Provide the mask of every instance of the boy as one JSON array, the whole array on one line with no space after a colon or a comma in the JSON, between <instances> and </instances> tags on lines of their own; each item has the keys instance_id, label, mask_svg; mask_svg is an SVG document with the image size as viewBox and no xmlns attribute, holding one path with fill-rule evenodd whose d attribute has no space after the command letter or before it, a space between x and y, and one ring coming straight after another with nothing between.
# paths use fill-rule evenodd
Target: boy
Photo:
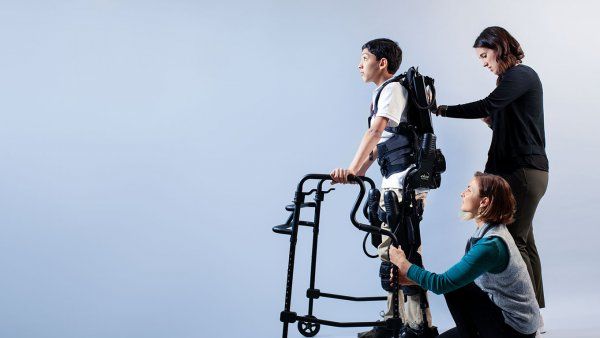
<instances>
[{"instance_id":1,"label":"boy","mask_svg":"<svg viewBox=\"0 0 600 338\"><path fill-rule=\"evenodd\" d=\"M388 83L381 89L382 85L394 75L399 68L402 60L402 51L395 41L387 39L376 39L366 43L362 47L361 60L358 66L363 81L367 83L373 82L377 87L373 93L371 105L371 123L361 142L351 163L347 169L337 168L331 172L332 179L339 183L348 183L348 174L364 176L367 170L377 157L377 145L386 141L395 135L385 127L398 127L400 123L407 122L407 101L409 97L408 91L397 81ZM400 316L406 325L401 337L421 337L409 328L415 329L423 322L422 314L419 304L419 294L412 296L408 296L406 309L401 300L399 305ZM400 201L402 197L402 184L406 174L415 164L411 164L404 167L397 168L384 176L381 188L382 192L380 204L383 209L383 192L387 190L393 190ZM369 331L357 334L359 338L387 338L393 336L393 330L380 327L376 327ZM383 236L383 240L378 249L378 253L381 259L389 262L388 249L391 243L387 236ZM388 293L387 311L384 316L384 320L392 317L392 293ZM425 199L426 191L417 191L417 199ZM427 308L428 328L431 324L431 316ZM402 291L399 291L399 299L404 299ZM375 107L375 98L380 91L379 97ZM383 227L389 229L384 222ZM405 159L405 164L410 161Z\"/></svg>"}]
</instances>

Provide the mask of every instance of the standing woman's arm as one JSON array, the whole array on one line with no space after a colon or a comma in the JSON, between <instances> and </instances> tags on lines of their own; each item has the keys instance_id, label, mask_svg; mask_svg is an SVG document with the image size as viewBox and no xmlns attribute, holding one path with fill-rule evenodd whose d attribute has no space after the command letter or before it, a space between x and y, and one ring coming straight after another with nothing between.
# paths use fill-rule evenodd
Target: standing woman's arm
<instances>
[{"instance_id":1,"label":"standing woman's arm","mask_svg":"<svg viewBox=\"0 0 600 338\"><path fill-rule=\"evenodd\" d=\"M506 71L498 85L490 95L484 99L477 101L461 105L447 106L444 112L443 108L441 114L446 117L470 119L483 118L491 116L495 112L501 110L525 93L529 90L531 82L527 73L520 71L519 66L516 66Z\"/></svg>"}]
</instances>

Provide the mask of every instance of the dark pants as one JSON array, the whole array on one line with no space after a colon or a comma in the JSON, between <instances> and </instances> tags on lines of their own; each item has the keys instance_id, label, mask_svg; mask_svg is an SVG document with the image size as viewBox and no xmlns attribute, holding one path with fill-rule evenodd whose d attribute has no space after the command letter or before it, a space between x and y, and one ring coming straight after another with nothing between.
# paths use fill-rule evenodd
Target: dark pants
<instances>
[{"instance_id":1,"label":"dark pants","mask_svg":"<svg viewBox=\"0 0 600 338\"><path fill-rule=\"evenodd\" d=\"M466 338L476 337L485 338L512 338L535 337L535 333L527 335L520 333L505 323L502 311L490 300L489 296L474 283L471 283L466 286L444 295L446 299L447 305L456 324L456 327L441 334L438 338L451 338L455 337Z\"/></svg>"},{"instance_id":2,"label":"dark pants","mask_svg":"<svg viewBox=\"0 0 600 338\"><path fill-rule=\"evenodd\" d=\"M521 168L507 175L502 175L510 185L516 200L517 209L515 216L515 222L511 224L507 227L515 242L527 267L533 286L537 301L540 308L544 308L545 304L543 288L541 263L535 242L532 224L533 219L539 202L545 193L548 183L548 172L539 170L525 168Z\"/></svg>"}]
</instances>

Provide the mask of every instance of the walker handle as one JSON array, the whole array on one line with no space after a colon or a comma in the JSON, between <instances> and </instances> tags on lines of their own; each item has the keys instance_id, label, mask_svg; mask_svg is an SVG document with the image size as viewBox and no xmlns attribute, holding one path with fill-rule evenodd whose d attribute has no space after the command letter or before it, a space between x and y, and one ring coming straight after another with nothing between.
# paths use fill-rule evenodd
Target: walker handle
<instances>
[{"instance_id":1,"label":"walker handle","mask_svg":"<svg viewBox=\"0 0 600 338\"><path fill-rule=\"evenodd\" d=\"M365 193L365 188L363 180L365 178L369 180L372 186L374 185L372 180L369 178L358 176L353 175L349 175L347 180L358 183L360 190L359 195L352 209L350 217L351 221L354 226L360 230L367 232L374 233L378 233L390 237L394 246L398 246L398 241L395 235L390 231L373 226L361 223L356 220L356 214L364 197Z\"/></svg>"}]
</instances>

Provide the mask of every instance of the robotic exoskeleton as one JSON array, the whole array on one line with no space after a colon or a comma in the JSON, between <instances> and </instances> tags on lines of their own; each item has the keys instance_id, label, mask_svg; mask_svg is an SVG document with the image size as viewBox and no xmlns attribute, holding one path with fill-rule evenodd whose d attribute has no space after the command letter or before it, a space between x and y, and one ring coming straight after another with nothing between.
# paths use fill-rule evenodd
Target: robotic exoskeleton
<instances>
[{"instance_id":1,"label":"robotic exoskeleton","mask_svg":"<svg viewBox=\"0 0 600 338\"><path fill-rule=\"evenodd\" d=\"M365 253L371 258L366 249L366 240L370 233L372 245L377 247L381 242L382 236L388 236L394 246L401 246L410 262L423 267L422 259L418 251L421 241L419 228L423 210L422 202L416 199L415 190L420 188L433 189L440 187L441 173L445 171L445 162L440 150L436 148L436 140L431 123L430 111L436 108L433 79L421 75L415 68L411 68L405 73L386 82L398 81L408 89L410 98L407 122L387 131L394 132L394 137L378 146L378 160L382 173L386 177L396 172L409 169L403 183L402 198L397 197L395 191L384 191L383 198L385 209L380 207L381 193L370 178L350 176L349 180L356 183L360 190L350 216L351 223L360 230L367 232L363 246ZM323 184L332 178L327 174L309 174L302 178L297 187L292 205L287 205L286 210L291 213L286 223L274 227L273 231L280 234L290 235L290 245L284 310L280 313L280 319L283 323L283 338L287 338L289 324L297 322L300 333L307 337L315 336L319 331L321 325L340 327L383 327L394 331L394 337L399 337L402 330L406 330L399 316L398 300L399 296L399 287L397 281L390 281L390 271L397 276L397 267L384 262L381 267L382 286L393 294L393 317L384 321L370 322L337 322L321 319L314 316L314 300L322 297L351 301L383 301L388 297L356 297L323 292L315 287L316 264L321 205L326 194L335 189L324 190ZM308 301L308 315L301 316L291 310L291 302L296 246L299 226L313 227L310 284L306 294ZM420 295L420 305L424 320L422 326L413 332L402 331L402 337L424 337L437 335L437 331L432 331L427 326L427 302L424 289L415 286L401 287L405 295ZM366 202L361 210L370 224L364 224L357 221L356 214L366 193L365 182L370 185ZM307 208L314 210L312 222L301 220L301 211ZM316 188L304 192L304 185L310 181L316 181ZM306 202L305 199L314 193L313 202ZM383 222L389 225L389 230L381 227Z\"/></svg>"}]
</instances>

